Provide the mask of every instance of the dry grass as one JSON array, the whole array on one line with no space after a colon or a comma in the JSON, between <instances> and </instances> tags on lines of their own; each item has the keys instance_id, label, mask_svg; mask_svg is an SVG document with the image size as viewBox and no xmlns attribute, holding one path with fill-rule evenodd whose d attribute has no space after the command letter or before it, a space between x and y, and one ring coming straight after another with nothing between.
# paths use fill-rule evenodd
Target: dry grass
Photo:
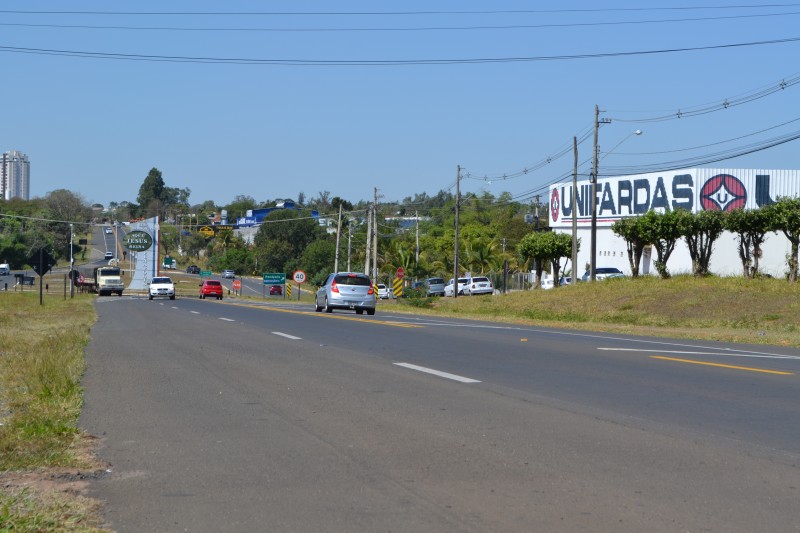
<instances>
[{"instance_id":1,"label":"dry grass","mask_svg":"<svg viewBox=\"0 0 800 533\"><path fill-rule=\"evenodd\" d=\"M83 497L72 481L75 475L83 470L93 472L98 468L87 448L90 439L78 430L78 419L82 405L82 390L80 382L85 367L83 352L89 338L90 328L96 319L92 296L81 296L65 300L61 297L46 296L40 306L38 292L5 292L0 295L0 316L4 322L0 334L0 446L0 524L3 530L38 531L97 531L96 503Z\"/></svg>"},{"instance_id":2,"label":"dry grass","mask_svg":"<svg viewBox=\"0 0 800 533\"><path fill-rule=\"evenodd\" d=\"M785 280L769 279L745 280L741 278L694 278L690 276L679 276L668 280L647 277L638 279L620 278L591 284L587 283L547 290L537 290L487 297L442 298L434 300L428 312L444 315L510 321L521 323L636 334L800 347L800 284L789 284Z\"/></svg>"}]
</instances>

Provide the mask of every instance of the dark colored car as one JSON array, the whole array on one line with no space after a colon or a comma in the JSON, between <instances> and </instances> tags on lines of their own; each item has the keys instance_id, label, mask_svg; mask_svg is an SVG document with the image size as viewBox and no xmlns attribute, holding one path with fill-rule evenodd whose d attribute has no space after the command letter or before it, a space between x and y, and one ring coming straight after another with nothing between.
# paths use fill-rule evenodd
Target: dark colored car
<instances>
[{"instance_id":1,"label":"dark colored car","mask_svg":"<svg viewBox=\"0 0 800 533\"><path fill-rule=\"evenodd\" d=\"M283 295L283 287L280 285L272 285L269 290L269 295L271 296L276 295L280 296Z\"/></svg>"},{"instance_id":2,"label":"dark colored car","mask_svg":"<svg viewBox=\"0 0 800 533\"><path fill-rule=\"evenodd\" d=\"M204 299L207 297L215 297L220 301L223 297L223 286L219 280L205 280L200 286L200 291L199 295L200 299Z\"/></svg>"},{"instance_id":3,"label":"dark colored car","mask_svg":"<svg viewBox=\"0 0 800 533\"><path fill-rule=\"evenodd\" d=\"M186 272L192 274L199 274L200 272L200 268L196 265L191 265L187 267Z\"/></svg>"}]
</instances>

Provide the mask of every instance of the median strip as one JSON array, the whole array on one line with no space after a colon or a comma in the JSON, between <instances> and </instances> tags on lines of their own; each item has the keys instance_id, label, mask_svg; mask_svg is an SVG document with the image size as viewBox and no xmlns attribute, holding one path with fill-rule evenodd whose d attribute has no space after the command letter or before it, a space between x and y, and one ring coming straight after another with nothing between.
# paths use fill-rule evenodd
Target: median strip
<instances>
[{"instance_id":1,"label":"median strip","mask_svg":"<svg viewBox=\"0 0 800 533\"><path fill-rule=\"evenodd\" d=\"M394 365L430 374L464 383L480 383L480 381L465 377L436 370L407 363L393 363Z\"/></svg>"}]
</instances>

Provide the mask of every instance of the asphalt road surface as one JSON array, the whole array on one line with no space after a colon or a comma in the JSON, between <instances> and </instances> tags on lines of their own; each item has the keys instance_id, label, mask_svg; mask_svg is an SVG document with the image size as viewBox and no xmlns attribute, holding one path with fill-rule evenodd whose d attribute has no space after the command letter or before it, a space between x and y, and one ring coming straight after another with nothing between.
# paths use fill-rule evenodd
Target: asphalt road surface
<instances>
[{"instance_id":1,"label":"asphalt road surface","mask_svg":"<svg viewBox=\"0 0 800 533\"><path fill-rule=\"evenodd\" d=\"M392 303L382 304L373 318L345 312L313 313L313 307L271 302L267 305L193 299L161 300L125 297L97 299L99 317L88 348L82 428L103 439L99 455L110 464L110 475L92 482L92 495L106 502L105 517L116 531L414 531L799 531L800 519L800 350L640 338L390 314Z\"/></svg>"}]
</instances>

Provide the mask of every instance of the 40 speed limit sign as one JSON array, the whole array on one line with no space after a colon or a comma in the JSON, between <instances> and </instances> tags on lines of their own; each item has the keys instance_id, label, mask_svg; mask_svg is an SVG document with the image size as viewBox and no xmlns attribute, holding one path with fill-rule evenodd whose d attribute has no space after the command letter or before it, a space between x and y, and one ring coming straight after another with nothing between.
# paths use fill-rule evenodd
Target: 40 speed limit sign
<instances>
[{"instance_id":1,"label":"40 speed limit sign","mask_svg":"<svg viewBox=\"0 0 800 533\"><path fill-rule=\"evenodd\" d=\"M305 282L306 280L306 274L303 270L298 270L293 273L293 279L297 284L301 284Z\"/></svg>"}]
</instances>

